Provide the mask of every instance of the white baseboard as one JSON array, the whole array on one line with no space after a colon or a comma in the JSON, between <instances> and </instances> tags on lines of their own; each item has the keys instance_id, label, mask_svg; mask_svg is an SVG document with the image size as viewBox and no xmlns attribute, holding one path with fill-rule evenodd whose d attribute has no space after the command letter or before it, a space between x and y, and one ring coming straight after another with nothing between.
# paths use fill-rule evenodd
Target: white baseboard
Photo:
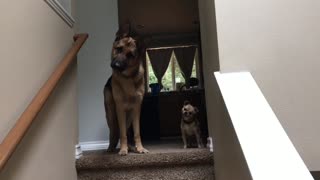
<instances>
[{"instance_id":1,"label":"white baseboard","mask_svg":"<svg viewBox=\"0 0 320 180\"><path fill-rule=\"evenodd\" d=\"M107 149L109 145L109 141L90 141L88 142L80 142L79 144L80 146L82 151L87 151L98 150L102 150Z\"/></svg>"},{"instance_id":2,"label":"white baseboard","mask_svg":"<svg viewBox=\"0 0 320 180\"><path fill-rule=\"evenodd\" d=\"M80 145L75 145L75 158L78 159L81 157L82 157L83 153L82 155L82 151Z\"/></svg>"}]
</instances>

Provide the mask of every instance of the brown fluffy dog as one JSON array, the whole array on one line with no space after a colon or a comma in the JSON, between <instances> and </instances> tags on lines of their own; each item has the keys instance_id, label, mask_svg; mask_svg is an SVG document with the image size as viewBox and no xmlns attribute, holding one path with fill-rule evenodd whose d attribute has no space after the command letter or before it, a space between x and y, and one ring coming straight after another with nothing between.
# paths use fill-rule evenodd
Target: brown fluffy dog
<instances>
[{"instance_id":1,"label":"brown fluffy dog","mask_svg":"<svg viewBox=\"0 0 320 180\"><path fill-rule=\"evenodd\" d=\"M129 26L127 25L120 28L116 35L116 39L113 44L111 66L113 71L105 86L104 91L105 108L107 121L110 131L110 142L108 151L115 151L120 137L120 148L119 155L128 155L127 129L132 125L134 133L135 151L139 153L147 153L148 151L142 145L140 134L140 115L141 105L145 91L144 80L144 69L142 63L142 58L145 54L145 50L136 40L129 36Z\"/></svg>"},{"instance_id":2,"label":"brown fluffy dog","mask_svg":"<svg viewBox=\"0 0 320 180\"><path fill-rule=\"evenodd\" d=\"M197 107L191 105L189 101L185 101L181 111L182 115L181 124L181 129L182 137L184 145L184 148L187 148L188 144L188 137L191 136L195 135L197 142L198 149L199 148L203 147L203 142L202 144L200 129L199 122L196 116L199 111L198 111Z\"/></svg>"}]
</instances>

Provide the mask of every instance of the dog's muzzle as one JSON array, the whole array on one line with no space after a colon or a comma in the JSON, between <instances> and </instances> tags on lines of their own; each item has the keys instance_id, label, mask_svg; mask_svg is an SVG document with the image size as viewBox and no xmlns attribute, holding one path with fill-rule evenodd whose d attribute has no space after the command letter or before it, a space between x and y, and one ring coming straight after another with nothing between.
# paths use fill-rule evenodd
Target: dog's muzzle
<instances>
[{"instance_id":1,"label":"dog's muzzle","mask_svg":"<svg viewBox=\"0 0 320 180\"><path fill-rule=\"evenodd\" d=\"M120 71L120 72L126 69L127 65L127 63L126 63L122 60L120 60L116 59L112 61L111 64L112 69L114 69Z\"/></svg>"},{"instance_id":2,"label":"dog's muzzle","mask_svg":"<svg viewBox=\"0 0 320 180\"><path fill-rule=\"evenodd\" d=\"M193 113L186 111L185 112L184 110L183 115L188 116L189 116Z\"/></svg>"}]
</instances>

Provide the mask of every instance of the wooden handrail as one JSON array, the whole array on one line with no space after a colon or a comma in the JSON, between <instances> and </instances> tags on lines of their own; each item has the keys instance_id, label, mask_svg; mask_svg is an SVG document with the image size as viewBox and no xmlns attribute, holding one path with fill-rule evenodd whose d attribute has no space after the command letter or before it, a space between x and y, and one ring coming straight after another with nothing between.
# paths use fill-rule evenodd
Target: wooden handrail
<instances>
[{"instance_id":1,"label":"wooden handrail","mask_svg":"<svg viewBox=\"0 0 320 180\"><path fill-rule=\"evenodd\" d=\"M42 108L44 104L56 86L59 81L62 77L68 67L75 58L80 49L88 37L88 34L78 34L74 36L75 42L63 59L49 78L39 91L25 110L17 121L13 128L12 128L3 141L0 145L0 172L15 150L17 146L24 136L31 125L35 118Z\"/></svg>"}]
</instances>

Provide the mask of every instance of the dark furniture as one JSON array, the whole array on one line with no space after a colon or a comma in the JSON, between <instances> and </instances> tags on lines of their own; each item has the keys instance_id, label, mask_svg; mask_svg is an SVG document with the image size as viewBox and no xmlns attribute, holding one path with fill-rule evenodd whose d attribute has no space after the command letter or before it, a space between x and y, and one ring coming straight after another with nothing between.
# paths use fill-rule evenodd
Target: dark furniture
<instances>
[{"instance_id":1,"label":"dark furniture","mask_svg":"<svg viewBox=\"0 0 320 180\"><path fill-rule=\"evenodd\" d=\"M161 138L172 137L177 137L181 136L180 128L181 116L181 109L185 100L189 101L194 105L198 107L199 111L198 118L200 122L202 135L203 137L207 137L208 133L206 111L206 106L204 93L204 89L193 89L195 90L165 92L161 92L157 95L152 95L151 93L147 93L144 98L142 106L141 115L141 135L144 140L157 140Z\"/></svg>"}]
</instances>

